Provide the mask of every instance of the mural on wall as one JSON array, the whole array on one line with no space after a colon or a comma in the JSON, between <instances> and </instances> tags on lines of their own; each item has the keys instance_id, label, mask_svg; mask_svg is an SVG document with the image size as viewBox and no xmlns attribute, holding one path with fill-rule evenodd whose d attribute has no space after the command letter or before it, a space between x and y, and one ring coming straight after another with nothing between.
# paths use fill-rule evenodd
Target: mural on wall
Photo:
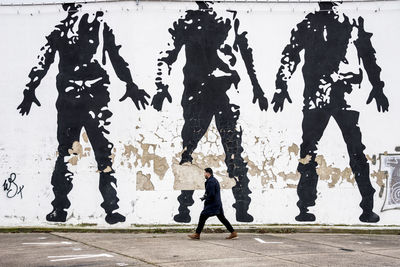
<instances>
[{"instance_id":1,"label":"mural on wall","mask_svg":"<svg viewBox=\"0 0 400 267\"><path fill-rule=\"evenodd\" d=\"M229 177L235 180L236 184L232 189L235 200L233 206L236 210L236 220L240 222L252 222L254 217L247 212L251 201L250 194L247 164L242 157L242 129L237 127L240 111L240 106L230 103L227 91L232 87L238 88L240 77L234 68L238 59L234 53L239 51L243 60L253 88L253 103L258 102L260 109L266 111L268 107L268 102L258 81L253 63L252 50L249 46L246 32L239 33L240 22L236 16L236 11L228 11L233 18L222 18L213 10L211 1L196 1L199 9L186 11L186 15L174 23L169 30L173 40L172 46L158 61L158 71L156 81L158 90L152 101L152 105L156 110L161 111L164 99L173 102L168 90L168 86L163 80L164 75L170 74L172 64L176 61L181 48L185 46L186 64L183 69L184 77L184 90L181 102L183 109L184 125L182 131L183 149L180 164L192 163L192 155L200 140L206 133L214 116L225 153L225 161ZM194 190L182 190L178 200L180 204L178 214L173 217L176 222L191 222L189 207L194 204L193 197Z\"/></svg>"},{"instance_id":2,"label":"mural on wall","mask_svg":"<svg viewBox=\"0 0 400 267\"><path fill-rule=\"evenodd\" d=\"M112 30L102 19L103 12L96 12L91 14L82 12L80 4L63 4L63 8L67 13L66 19L62 20L48 36L46 45L42 47L38 65L32 69L29 75L30 81L26 86L22 103L18 106L19 112L24 115L29 113L32 103L41 106L34 93L36 89L54 61L56 51L59 55L59 72L57 76L57 82L58 98L56 103L58 127L57 131L58 147L58 155L51 181L55 198L52 202L53 210L46 217L47 221L58 222L65 222L70 202L67 196L72 188L73 173L68 170L68 163L64 158L75 153L73 147L79 141L82 128L84 127L94 151L100 177L99 182L99 189L104 200L101 206L107 214L105 218L107 223L112 224L125 221L125 217L119 213L113 211L119 208L116 187L117 181L113 174L111 155L113 144L105 137L110 132L105 128L111 123L107 120L112 116L112 112L107 108L110 98L108 88L110 83L108 75L102 65L106 65L106 52L119 79L126 83L126 93L120 100L120 102L130 97L138 109L144 108L148 103L145 97L149 97L145 91L140 89L132 80L128 65L119 53L120 46L115 43L115 37Z\"/></svg>"},{"instance_id":3,"label":"mural on wall","mask_svg":"<svg viewBox=\"0 0 400 267\"><path fill-rule=\"evenodd\" d=\"M386 194L385 201L383 206L381 210L382 211L393 209L400 209L400 155L380 155L381 162L380 171L387 171Z\"/></svg>"},{"instance_id":4,"label":"mural on wall","mask_svg":"<svg viewBox=\"0 0 400 267\"><path fill-rule=\"evenodd\" d=\"M316 155L317 146L331 117L333 117L341 130L350 158L350 165L362 197L360 205L363 211L359 219L363 222L378 222L380 218L373 211L374 200L373 196L375 191L371 184L369 174L369 165L363 152L365 148L361 140L361 132L358 126L359 112L352 109L345 99L345 94L351 94L353 86L360 85L363 77L362 69L348 71L349 67L355 66L349 61L348 54L349 50L354 47L358 56L358 66L362 62L365 70L372 85L372 90L367 100L367 105L375 99L378 111L383 112L388 111L389 103L383 92L384 83L380 78L381 69L377 64L374 49L370 41L372 34L364 31L364 20L361 16L356 20L351 21L345 14L338 12L335 7L339 4L335 2L320 2L318 12L308 14L305 19L292 30L290 42L284 49L280 67L276 77L276 92L272 100L274 112L282 111L285 101L292 102L287 89L287 81L292 76L301 60L300 53L304 49L304 65L302 70L305 84L302 129L303 133L300 154L301 158L297 169L301 176L297 189L299 200L297 204L301 213L296 217L296 221L315 221L315 215L308 211L308 207L314 206L317 195L316 187L318 181Z\"/></svg>"}]
</instances>

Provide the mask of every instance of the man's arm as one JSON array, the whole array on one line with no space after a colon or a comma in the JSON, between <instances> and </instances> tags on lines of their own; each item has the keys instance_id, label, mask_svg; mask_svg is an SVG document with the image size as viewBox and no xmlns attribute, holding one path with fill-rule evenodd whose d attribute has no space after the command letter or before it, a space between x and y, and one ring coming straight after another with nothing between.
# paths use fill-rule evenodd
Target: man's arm
<instances>
[{"instance_id":1,"label":"man's arm","mask_svg":"<svg viewBox=\"0 0 400 267\"><path fill-rule=\"evenodd\" d=\"M117 76L120 80L126 83L126 92L120 101L124 101L126 98L130 97L139 111L140 107L140 103L144 110L148 103L146 99L149 95L143 90L138 88L138 86L134 83L132 78L131 73L128 67L129 65L122 57L119 52L121 46L116 44L115 40L115 36L111 28L104 22L103 38L104 36L104 49L103 53L108 52L110 60ZM105 55L103 54L103 64L105 64Z\"/></svg>"},{"instance_id":2,"label":"man's arm","mask_svg":"<svg viewBox=\"0 0 400 267\"><path fill-rule=\"evenodd\" d=\"M292 30L291 35L290 42L284 49L282 53L281 65L277 73L276 78L276 91L273 98L272 102L274 105L274 111L277 112L278 110L282 111L285 99L292 103L289 95L287 89L287 82L295 72L300 61L300 53L304 47L303 45L303 41L306 36L306 28L307 20L304 20L296 26L296 28Z\"/></svg>"},{"instance_id":3,"label":"man's arm","mask_svg":"<svg viewBox=\"0 0 400 267\"><path fill-rule=\"evenodd\" d=\"M236 35L234 46L234 50L235 48L236 52L238 47L244 62L251 82L253 87L253 104L258 100L260 109L266 111L268 107L268 101L266 97L264 97L264 92L259 84L254 66L254 62L253 57L252 48L249 47L248 40L246 36L248 32L239 33L239 25L240 23L238 19L234 19L234 23L235 37Z\"/></svg>"},{"instance_id":4,"label":"man's arm","mask_svg":"<svg viewBox=\"0 0 400 267\"><path fill-rule=\"evenodd\" d=\"M212 202L214 200L216 192L216 184L211 182L208 182L206 188L205 197L206 195L205 201L208 202Z\"/></svg>"},{"instance_id":5,"label":"man's arm","mask_svg":"<svg viewBox=\"0 0 400 267\"><path fill-rule=\"evenodd\" d=\"M168 91L168 87L163 80L164 75L170 75L172 65L177 59L179 53L185 41L183 40L185 32L182 24L185 24L184 19L180 19L176 22L174 22L173 27L169 29L172 39L172 45L168 44L170 48L164 52L161 52L157 64L157 75L155 83L157 87L157 92L154 96L151 104L157 111L161 111L164 99L166 98L171 104L172 98Z\"/></svg>"},{"instance_id":6,"label":"man's arm","mask_svg":"<svg viewBox=\"0 0 400 267\"><path fill-rule=\"evenodd\" d=\"M41 105L35 95L35 91L47 73L51 65L54 61L56 51L55 42L55 36L57 36L57 31L53 31L50 35L46 37L47 43L40 49L40 53L37 58L39 59L37 66L33 67L30 72L28 76L30 80L26 85L26 89L23 91L24 97L23 101L17 108L21 115L29 114L31 108L32 102L39 106Z\"/></svg>"},{"instance_id":7,"label":"man's arm","mask_svg":"<svg viewBox=\"0 0 400 267\"><path fill-rule=\"evenodd\" d=\"M364 28L364 19L361 17L359 17L357 26L358 30L358 38L355 42L359 57L362 61L370 82L373 87L367 101L367 104L371 103L375 98L378 110L383 112L388 111L389 103L387 98L383 92L384 82L380 79L381 68L377 65L375 54L376 52L372 45L371 40L372 34L365 31Z\"/></svg>"}]
</instances>

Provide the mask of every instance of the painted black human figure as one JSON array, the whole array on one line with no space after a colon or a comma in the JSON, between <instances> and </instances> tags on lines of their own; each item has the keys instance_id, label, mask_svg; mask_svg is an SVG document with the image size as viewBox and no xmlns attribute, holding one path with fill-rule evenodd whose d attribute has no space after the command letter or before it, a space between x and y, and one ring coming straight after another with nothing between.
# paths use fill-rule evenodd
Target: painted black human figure
<instances>
[{"instance_id":1,"label":"painted black human figure","mask_svg":"<svg viewBox=\"0 0 400 267\"><path fill-rule=\"evenodd\" d=\"M110 124L108 120L113 113L107 108L110 100L108 89L110 83L108 75L102 66L106 63L106 52L119 79L126 82L126 93L119 101L131 98L138 109L148 104L145 97L149 97L144 90L139 89L132 79L127 63L119 54L120 46L116 45L114 33L102 19L103 13L98 11L93 14L84 13L79 4L63 4L63 9L68 13L67 17L59 23L47 38L47 43L41 50L43 54L38 57L39 61L38 66L33 68L29 75L30 81L24 91L24 100L18 107L22 115L29 113L32 103L41 106L35 95L35 90L39 85L54 60L57 51L59 55L59 73L56 78L57 83L58 97L56 104L58 113L57 120L58 124L57 137L59 143L58 150L58 155L51 181L55 198L52 202L53 211L46 216L47 221L65 222L70 202L67 196L73 187L72 182L73 174L67 169L67 163L64 158L70 155L68 150L72 148L74 142L79 141L81 130L84 126L94 151L100 174L99 188L104 200L101 205L107 214L105 220L110 224L125 221L125 217L119 213L113 211L119 208L117 193L115 189L116 179L113 175L111 152L113 145L105 136L110 132L105 128Z\"/></svg>"},{"instance_id":2,"label":"painted black human figure","mask_svg":"<svg viewBox=\"0 0 400 267\"><path fill-rule=\"evenodd\" d=\"M244 62L253 87L254 98L252 103L258 102L261 110L267 110L268 102L258 82L254 68L252 50L249 46L246 32L239 33L239 21L236 17L236 11L230 11L233 19L225 19L219 16L212 8L212 2L197 1L198 10L187 10L185 16L177 21L169 31L173 40L172 46L158 61L158 76L156 80L158 91L152 101L152 106L157 110L161 110L164 99L172 100L168 90L168 86L163 81L163 75L171 70L171 65L176 61L181 48L185 45L186 59L186 64L183 69L184 77L184 90L181 102L185 123L182 130L183 152L180 164L192 163L192 154L201 139L206 132L214 116L221 139L226 156L225 161L227 166L229 177L235 179L236 184L232 189L236 201L233 206L236 210L236 221L247 222L253 221L253 217L247 212L251 201L249 196L251 192L248 187L247 164L242 157L243 148L241 143L242 129L237 130L237 122L240 114L239 106L231 104L226 92L233 86L237 87L240 80L239 74L233 69L237 60L234 52L239 52ZM191 222L188 206L193 205L193 190L183 190L178 198L180 204L179 213L173 218L177 222ZM232 37L232 44L228 44L230 33Z\"/></svg>"},{"instance_id":3,"label":"painted black human figure","mask_svg":"<svg viewBox=\"0 0 400 267\"><path fill-rule=\"evenodd\" d=\"M351 47L355 47L357 60L356 65L362 62L373 88L367 100L368 105L374 98L379 111L387 111L389 106L388 101L383 92L384 83L380 78L381 69L376 62L375 51L370 41L372 34L364 31L364 21L362 17L352 21L345 15L337 11L337 3L327 2L319 2L320 11L308 14L304 20L293 30L290 42L284 49L280 67L276 79L276 85L277 91L273 97L274 111L282 110L286 98L291 103L287 88L287 81L295 71L297 66L301 61L299 53L304 49L304 60L303 73L305 85L302 129L303 133L300 156L305 161L297 166L301 176L297 189L299 200L297 204L301 213L296 217L296 221L315 221L315 215L308 212L308 207L314 206L317 195L316 185L318 181L316 157L317 145L331 117L336 121L342 133L350 159L350 165L362 197L360 205L363 211L359 219L364 222L379 222L379 216L373 212L373 196L375 191L371 184L369 174L369 165L363 152L365 148L361 140L361 132L358 126L359 112L351 110L345 99L345 94L351 94L354 85L360 85L363 75L360 67L357 71L345 72L341 71L350 65L347 53Z\"/></svg>"}]
</instances>

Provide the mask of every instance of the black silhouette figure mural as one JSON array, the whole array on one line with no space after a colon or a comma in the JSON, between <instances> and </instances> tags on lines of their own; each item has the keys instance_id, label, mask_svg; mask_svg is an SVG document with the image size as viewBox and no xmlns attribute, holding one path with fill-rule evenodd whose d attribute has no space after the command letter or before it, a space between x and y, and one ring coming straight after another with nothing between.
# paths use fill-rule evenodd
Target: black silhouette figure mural
<instances>
[{"instance_id":1,"label":"black silhouette figure mural","mask_svg":"<svg viewBox=\"0 0 400 267\"><path fill-rule=\"evenodd\" d=\"M182 130L183 152L180 164L192 163L192 154L201 139L206 132L214 116L221 139L226 156L225 161L227 166L229 177L235 179L236 184L232 189L236 202L232 205L236 210L236 220L242 222L251 222L254 218L247 212L251 201L247 173L247 164L242 157L242 129L237 129L237 123L240 113L239 106L231 104L226 92L233 86L237 89L240 78L238 72L232 68L236 65L237 58L233 52L239 52L244 62L253 87L253 104L257 101L261 110L267 110L268 102L258 82L253 63L252 50L249 46L246 32L239 33L239 22L234 11L229 11L233 19L219 17L212 7L213 2L205 1L197 1L198 9L186 11L186 15L174 23L169 30L173 40L172 46L158 61L158 76L156 80L158 91L152 101L152 105L157 111L161 111L164 99L173 102L167 86L162 79L166 71L170 74L171 66L176 60L181 49L185 45L186 63L183 69L184 77L184 90L181 102L185 122ZM193 190L183 190L178 198L180 204L179 213L173 218L177 222L190 222L189 206L193 205ZM233 44L228 44L228 36L230 32L234 38Z\"/></svg>"},{"instance_id":2,"label":"black silhouette figure mural","mask_svg":"<svg viewBox=\"0 0 400 267\"><path fill-rule=\"evenodd\" d=\"M58 147L58 155L51 181L55 198L52 202L53 211L46 216L47 221L60 222L65 222L70 202L67 196L72 188L73 173L69 171L64 157L68 156L74 142L79 141L81 130L84 126L94 151L100 174L99 188L104 200L101 205L107 214L105 219L107 223L112 224L125 221L125 217L119 213L113 211L119 208L117 193L115 189L117 180L113 175L111 152L113 145L105 136L110 132L105 128L111 123L107 120L112 116L112 112L107 108L110 98L108 88L110 83L108 75L102 65L106 65L106 52L118 77L118 78L126 83L126 92L120 101L130 97L138 109L148 104L145 97L149 97L145 91L138 88L132 80L128 65L119 53L120 46L116 45L113 30L102 20L103 12L97 12L90 14L82 12L79 4L69 3L71 4L63 4L63 8L68 14L47 37L47 43L41 50L43 54L38 57L39 61L38 66L33 68L29 75L30 81L24 91L24 99L18 107L20 113L24 115L29 113L32 103L41 106L35 95L35 90L39 85L54 60L57 51L59 55L59 72L57 79L58 98L56 103L58 127L57 131Z\"/></svg>"},{"instance_id":3,"label":"black silhouette figure mural","mask_svg":"<svg viewBox=\"0 0 400 267\"><path fill-rule=\"evenodd\" d=\"M350 165L355 177L362 199L360 206L363 212L359 218L362 222L379 222L379 216L373 212L373 196L375 191L371 184L369 176L369 165L363 152L365 148L361 140L361 132L358 126L359 112L351 110L345 99L345 94L351 94L353 85L360 85L363 75L361 68L355 72L342 72L341 68L349 64L347 57L347 50L352 46L357 50L358 63L362 62L373 88L367 100L367 105L375 99L378 110L383 112L388 111L389 103L383 92L384 83L380 78L381 69L376 62L375 51L371 43L372 34L365 31L363 18L359 17L357 21L349 19L346 15L338 12L336 7L339 3L329 2L319 2L320 11L308 14L304 20L292 31L290 42L284 49L280 67L276 77L276 85L277 91L273 97L274 111L282 110L286 99L290 104L291 102L287 89L287 81L295 71L301 60L299 53L304 49L304 60L303 73L305 85L302 129L303 133L300 156L303 160L298 164L298 170L301 176L297 189L299 200L297 204L301 213L296 217L296 221L315 221L315 215L308 212L308 207L314 206L317 195L316 189L318 178L316 170L317 164L315 160L316 156L317 145L331 117L333 117L341 130L350 158Z\"/></svg>"}]
</instances>

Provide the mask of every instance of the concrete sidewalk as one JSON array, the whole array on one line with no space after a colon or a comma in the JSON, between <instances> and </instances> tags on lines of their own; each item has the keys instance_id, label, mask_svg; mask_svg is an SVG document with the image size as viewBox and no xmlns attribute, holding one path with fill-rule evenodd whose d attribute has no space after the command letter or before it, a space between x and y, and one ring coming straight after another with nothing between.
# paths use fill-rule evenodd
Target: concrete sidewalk
<instances>
[{"instance_id":1,"label":"concrete sidewalk","mask_svg":"<svg viewBox=\"0 0 400 267\"><path fill-rule=\"evenodd\" d=\"M0 233L0 266L192 266L340 266L400 266L400 235L334 234L302 233L278 234L239 233L239 238L234 240L225 240L226 233L206 233L201 235L201 240L189 240L185 233L150 234L146 233L101 233L54 232L50 233Z\"/></svg>"}]
</instances>

